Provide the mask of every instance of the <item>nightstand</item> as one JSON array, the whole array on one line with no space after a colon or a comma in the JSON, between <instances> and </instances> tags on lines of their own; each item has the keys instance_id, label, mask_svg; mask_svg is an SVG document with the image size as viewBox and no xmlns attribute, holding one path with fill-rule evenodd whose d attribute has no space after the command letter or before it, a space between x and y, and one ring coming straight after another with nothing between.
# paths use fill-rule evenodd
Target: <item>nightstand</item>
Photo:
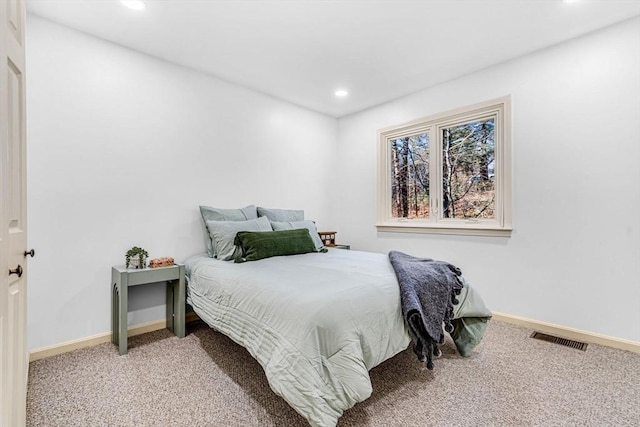
<instances>
[{"instance_id":1,"label":"nightstand","mask_svg":"<svg viewBox=\"0 0 640 427\"><path fill-rule=\"evenodd\" d=\"M155 268L133 269L128 269L122 266L112 266L112 342L118 346L120 355L127 354L127 336L128 288L132 286L154 283L166 283L167 307L167 328L180 338L185 337L185 265L177 264L172 266Z\"/></svg>"}]
</instances>

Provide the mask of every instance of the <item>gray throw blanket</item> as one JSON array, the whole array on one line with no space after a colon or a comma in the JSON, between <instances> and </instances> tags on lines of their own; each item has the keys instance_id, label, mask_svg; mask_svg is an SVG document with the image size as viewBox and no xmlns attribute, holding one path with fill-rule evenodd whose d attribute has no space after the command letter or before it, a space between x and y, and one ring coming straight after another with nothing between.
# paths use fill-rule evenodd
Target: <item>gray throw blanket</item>
<instances>
[{"instance_id":1,"label":"gray throw blanket","mask_svg":"<svg viewBox=\"0 0 640 427\"><path fill-rule=\"evenodd\" d=\"M454 329L452 324L453 314L453 305L458 303L456 296L460 294L463 287L460 269L451 264L445 262L418 258L396 251L391 251L388 256L396 274L400 289L402 312L414 344L414 352L422 362L426 361L426 365L429 370L433 369L432 355L438 357L441 353L437 345L444 342L443 322L445 331L451 333Z\"/></svg>"}]
</instances>

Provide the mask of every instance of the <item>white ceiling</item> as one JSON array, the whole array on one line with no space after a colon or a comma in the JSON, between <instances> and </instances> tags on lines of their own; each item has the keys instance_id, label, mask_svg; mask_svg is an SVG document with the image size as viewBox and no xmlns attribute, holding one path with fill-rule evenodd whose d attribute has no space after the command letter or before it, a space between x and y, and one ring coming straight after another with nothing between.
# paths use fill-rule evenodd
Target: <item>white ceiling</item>
<instances>
[{"instance_id":1,"label":"white ceiling","mask_svg":"<svg viewBox=\"0 0 640 427\"><path fill-rule=\"evenodd\" d=\"M128 10L117 0L27 0L28 12L116 43L256 90L335 117L343 116L578 36L609 25L640 15L640 0L586 0L570 3L559 0L223 0L145 0L147 8L143 11ZM349 90L348 98L336 98L333 93L340 88Z\"/></svg>"}]
</instances>

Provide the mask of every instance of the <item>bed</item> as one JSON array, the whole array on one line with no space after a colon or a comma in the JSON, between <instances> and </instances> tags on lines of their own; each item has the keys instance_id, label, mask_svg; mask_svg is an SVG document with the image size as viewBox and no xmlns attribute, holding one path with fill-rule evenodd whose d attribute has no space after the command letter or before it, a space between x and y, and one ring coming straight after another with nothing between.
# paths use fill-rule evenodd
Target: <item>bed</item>
<instances>
[{"instance_id":1,"label":"bed","mask_svg":"<svg viewBox=\"0 0 640 427\"><path fill-rule=\"evenodd\" d=\"M386 255L330 248L326 253L310 253L287 256L277 256L245 263L222 261L203 254L189 258L186 263L188 285L187 300L198 316L214 329L223 333L247 349L263 368L272 390L283 398L313 426L335 426L343 411L370 397L372 389L368 371L408 347L410 340L401 312L398 282Z\"/></svg>"},{"instance_id":2,"label":"bed","mask_svg":"<svg viewBox=\"0 0 640 427\"><path fill-rule=\"evenodd\" d=\"M262 366L272 390L283 398L313 426L324 427L334 426L344 411L372 394L369 370L405 349L416 335L416 329L407 330L403 309L407 307L406 279L413 280L429 299L437 294L422 285L434 286L441 281L419 276L413 268L399 280L389 255L324 247L314 221L304 219L304 211L266 208L252 205L237 209L224 209L201 205L200 210L206 230L205 241L208 253L186 259L187 301L207 324L244 346ZM460 278L463 289L447 293L438 307L446 309L446 316L435 318L433 330L443 339L440 323L447 325L449 317L457 322L451 336L461 355L468 355L481 339L489 312L479 296ZM428 370L433 368L430 356L426 360ZM425 352L415 352L420 361ZM420 263L428 260L414 259Z\"/></svg>"}]
</instances>

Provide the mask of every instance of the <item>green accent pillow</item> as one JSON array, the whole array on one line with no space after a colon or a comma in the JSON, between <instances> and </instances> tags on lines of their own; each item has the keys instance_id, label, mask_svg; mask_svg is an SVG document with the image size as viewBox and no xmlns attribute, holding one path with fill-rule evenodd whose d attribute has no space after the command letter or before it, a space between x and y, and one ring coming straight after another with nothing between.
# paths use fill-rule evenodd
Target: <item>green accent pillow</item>
<instances>
[{"instance_id":1,"label":"green accent pillow","mask_svg":"<svg viewBox=\"0 0 640 427\"><path fill-rule=\"evenodd\" d=\"M240 248L240 255L235 257L235 262L239 263L247 261L252 261L270 257L300 254L316 252L316 248L307 229L292 229L266 232L241 231L236 234L235 245Z\"/></svg>"},{"instance_id":2,"label":"green accent pillow","mask_svg":"<svg viewBox=\"0 0 640 427\"><path fill-rule=\"evenodd\" d=\"M317 251L320 251L324 247L323 243L318 234L316 226L314 222L310 220L305 220L303 221L293 221L285 222L275 221L271 221L272 229L278 231L276 230L296 229L303 228L308 230L311 237L314 242Z\"/></svg>"}]
</instances>

